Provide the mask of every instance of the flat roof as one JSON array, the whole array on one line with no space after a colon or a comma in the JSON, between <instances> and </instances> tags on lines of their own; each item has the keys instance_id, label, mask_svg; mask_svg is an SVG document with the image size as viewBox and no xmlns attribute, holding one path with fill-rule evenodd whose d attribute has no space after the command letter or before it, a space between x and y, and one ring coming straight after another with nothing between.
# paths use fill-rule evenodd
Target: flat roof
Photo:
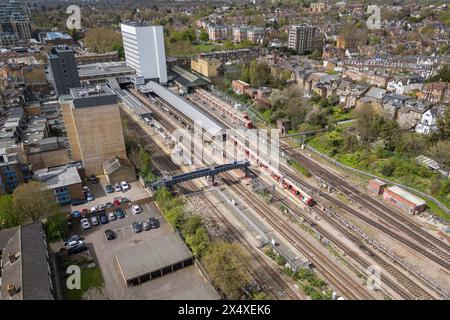
<instances>
[{"instance_id":1,"label":"flat roof","mask_svg":"<svg viewBox=\"0 0 450 320\"><path fill-rule=\"evenodd\" d=\"M161 85L153 81L150 81L145 85L156 94L176 109L201 127L209 133L210 135L215 136L223 131L223 127L221 126L201 112L181 97L173 93L169 90Z\"/></svg>"},{"instance_id":2,"label":"flat roof","mask_svg":"<svg viewBox=\"0 0 450 320\"><path fill-rule=\"evenodd\" d=\"M54 40L57 39L71 39L73 38L69 35L65 33L59 32L46 32L46 39Z\"/></svg>"},{"instance_id":3,"label":"flat roof","mask_svg":"<svg viewBox=\"0 0 450 320\"><path fill-rule=\"evenodd\" d=\"M397 186L393 186L386 189L400 196L406 200L416 205L417 206L425 205L426 203L425 201L419 198L403 189Z\"/></svg>"},{"instance_id":4,"label":"flat roof","mask_svg":"<svg viewBox=\"0 0 450 320\"><path fill-rule=\"evenodd\" d=\"M107 62L101 63L89 64L78 66L78 71L80 79L83 79L88 77L99 76L106 77L113 76L116 74L134 74L137 72L131 67L126 65L126 62Z\"/></svg>"},{"instance_id":5,"label":"flat roof","mask_svg":"<svg viewBox=\"0 0 450 320\"><path fill-rule=\"evenodd\" d=\"M170 232L158 237L158 244L153 246L151 241L145 241L123 249L116 254L116 258L123 275L126 280L130 280L178 263L185 260L192 258L192 255L188 248L178 235L174 232Z\"/></svg>"},{"instance_id":6,"label":"flat roof","mask_svg":"<svg viewBox=\"0 0 450 320\"><path fill-rule=\"evenodd\" d=\"M82 181L76 167L63 167L65 168L60 168L53 170L44 169L36 170L34 177L40 181L46 184L49 189L53 189L57 188L71 185L83 182Z\"/></svg>"}]
</instances>

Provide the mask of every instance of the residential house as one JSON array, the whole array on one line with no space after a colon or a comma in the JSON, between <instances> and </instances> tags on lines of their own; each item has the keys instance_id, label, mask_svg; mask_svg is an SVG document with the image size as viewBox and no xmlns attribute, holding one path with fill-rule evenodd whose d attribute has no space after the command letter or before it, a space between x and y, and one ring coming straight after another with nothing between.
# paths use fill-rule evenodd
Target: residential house
<instances>
[{"instance_id":1,"label":"residential house","mask_svg":"<svg viewBox=\"0 0 450 320\"><path fill-rule=\"evenodd\" d=\"M450 83L446 82L434 82L430 83L426 83L420 92L418 92L417 97L419 99L426 100L432 103L438 103L442 102L446 103L450 103L450 100L445 102L446 98L450 93Z\"/></svg>"},{"instance_id":2,"label":"residential house","mask_svg":"<svg viewBox=\"0 0 450 320\"><path fill-rule=\"evenodd\" d=\"M377 86L377 87L386 88L387 85L390 79L391 78L387 75L369 71L365 71L363 76L366 82L370 85Z\"/></svg>"},{"instance_id":3,"label":"residential house","mask_svg":"<svg viewBox=\"0 0 450 320\"><path fill-rule=\"evenodd\" d=\"M404 105L407 100L412 99L406 96L394 93L390 93L392 94L386 94L383 98L381 107L384 114L392 119L396 119L398 110Z\"/></svg>"},{"instance_id":4,"label":"residential house","mask_svg":"<svg viewBox=\"0 0 450 320\"><path fill-rule=\"evenodd\" d=\"M53 284L54 278L50 260L50 253L43 225L41 221L37 221L32 223L12 228L0 230L0 300L53 300L55 295Z\"/></svg>"},{"instance_id":5,"label":"residential house","mask_svg":"<svg viewBox=\"0 0 450 320\"><path fill-rule=\"evenodd\" d=\"M431 106L429 102L415 99L411 99L405 101L404 105L398 110L396 121L397 121L401 128L407 129L411 129L415 128L416 124L422 119L422 116Z\"/></svg>"},{"instance_id":6,"label":"residential house","mask_svg":"<svg viewBox=\"0 0 450 320\"><path fill-rule=\"evenodd\" d=\"M359 56L360 54L358 50L354 48L347 48L345 51L345 56L349 58L355 58Z\"/></svg>"},{"instance_id":7,"label":"residential house","mask_svg":"<svg viewBox=\"0 0 450 320\"><path fill-rule=\"evenodd\" d=\"M357 106L364 105L369 105L373 106L376 110L381 110L382 103L383 99L387 92L385 89L383 89L375 87L370 87L368 91L357 101Z\"/></svg>"},{"instance_id":8,"label":"residential house","mask_svg":"<svg viewBox=\"0 0 450 320\"><path fill-rule=\"evenodd\" d=\"M423 78L422 78L418 76L405 76L401 75L403 76L399 76L393 77L395 78L388 82L387 89L389 91L394 92L400 95L402 95L414 90L422 90L423 84Z\"/></svg>"},{"instance_id":9,"label":"residential house","mask_svg":"<svg viewBox=\"0 0 450 320\"><path fill-rule=\"evenodd\" d=\"M429 134L437 130L437 129L436 125L439 118L444 116L445 110L446 107L442 106L436 106L429 109L423 113L421 118L420 120L417 124L415 128L415 132L422 134Z\"/></svg>"},{"instance_id":10,"label":"residential house","mask_svg":"<svg viewBox=\"0 0 450 320\"><path fill-rule=\"evenodd\" d=\"M348 95L345 102L345 108L349 109L352 108L356 107L357 103L369 89L370 87L366 85L358 84L352 84Z\"/></svg>"}]
</instances>

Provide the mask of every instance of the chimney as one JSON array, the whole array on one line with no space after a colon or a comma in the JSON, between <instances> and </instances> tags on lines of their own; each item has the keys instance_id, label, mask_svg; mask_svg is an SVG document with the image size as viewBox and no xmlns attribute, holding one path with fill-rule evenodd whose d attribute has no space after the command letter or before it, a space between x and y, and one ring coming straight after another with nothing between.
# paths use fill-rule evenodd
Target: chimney
<instances>
[{"instance_id":1,"label":"chimney","mask_svg":"<svg viewBox=\"0 0 450 320\"><path fill-rule=\"evenodd\" d=\"M17 293L17 292L14 284L8 284L7 286L7 290L11 298L12 297Z\"/></svg>"},{"instance_id":2,"label":"chimney","mask_svg":"<svg viewBox=\"0 0 450 320\"><path fill-rule=\"evenodd\" d=\"M16 255L14 251L10 251L9 254L9 259L11 264L15 262L17 259Z\"/></svg>"}]
</instances>

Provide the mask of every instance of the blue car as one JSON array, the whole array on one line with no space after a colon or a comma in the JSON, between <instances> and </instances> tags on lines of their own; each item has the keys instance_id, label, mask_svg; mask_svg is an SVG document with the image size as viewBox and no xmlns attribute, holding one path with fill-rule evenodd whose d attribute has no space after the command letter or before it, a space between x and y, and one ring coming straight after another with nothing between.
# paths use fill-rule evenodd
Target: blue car
<instances>
[{"instance_id":1,"label":"blue car","mask_svg":"<svg viewBox=\"0 0 450 320\"><path fill-rule=\"evenodd\" d=\"M122 219L125 218L125 213L123 209L119 208L118 207L115 211L115 213L118 219Z\"/></svg>"},{"instance_id":2,"label":"blue car","mask_svg":"<svg viewBox=\"0 0 450 320\"><path fill-rule=\"evenodd\" d=\"M114 191L114 189L111 185L107 185L105 188L107 193L113 193Z\"/></svg>"},{"instance_id":3,"label":"blue car","mask_svg":"<svg viewBox=\"0 0 450 320\"><path fill-rule=\"evenodd\" d=\"M73 211L71 214L72 217L75 218L80 217L81 216L81 212L79 211Z\"/></svg>"},{"instance_id":4,"label":"blue car","mask_svg":"<svg viewBox=\"0 0 450 320\"><path fill-rule=\"evenodd\" d=\"M101 224L107 224L109 221L108 217L105 215L103 214L99 216L99 217Z\"/></svg>"}]
</instances>

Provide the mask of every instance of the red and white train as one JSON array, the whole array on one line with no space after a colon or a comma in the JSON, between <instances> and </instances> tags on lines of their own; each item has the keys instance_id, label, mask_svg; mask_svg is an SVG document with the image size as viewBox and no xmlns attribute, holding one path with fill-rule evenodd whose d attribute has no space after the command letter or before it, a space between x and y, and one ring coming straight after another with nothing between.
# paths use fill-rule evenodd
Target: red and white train
<instances>
[{"instance_id":1,"label":"red and white train","mask_svg":"<svg viewBox=\"0 0 450 320\"><path fill-rule=\"evenodd\" d=\"M246 113L235 109L231 104L223 100L211 93L203 89L198 88L194 91L196 96L202 101L206 103L206 105L210 107L212 106L231 118L234 122L244 126L247 128L253 128L253 124Z\"/></svg>"},{"instance_id":2,"label":"red and white train","mask_svg":"<svg viewBox=\"0 0 450 320\"><path fill-rule=\"evenodd\" d=\"M240 141L233 136L229 136L234 145L239 147L242 150L244 150L246 157L250 162L257 165L269 174L273 179L279 183L296 197L304 203L309 206L313 206L315 203L314 199L309 194L302 190L302 188L289 177L285 176L279 172L279 170L275 168L269 163L265 161L260 159L260 157L247 147Z\"/></svg>"}]
</instances>

